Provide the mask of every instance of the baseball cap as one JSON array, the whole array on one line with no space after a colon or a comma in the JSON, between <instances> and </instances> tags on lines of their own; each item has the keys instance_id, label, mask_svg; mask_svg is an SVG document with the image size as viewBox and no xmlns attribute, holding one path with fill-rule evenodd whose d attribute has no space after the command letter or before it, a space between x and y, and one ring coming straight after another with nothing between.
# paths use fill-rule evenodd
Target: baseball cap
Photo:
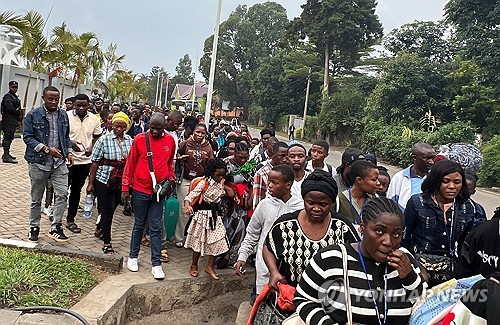
<instances>
[{"instance_id":1,"label":"baseball cap","mask_svg":"<svg viewBox=\"0 0 500 325\"><path fill-rule=\"evenodd\" d=\"M346 148L343 154L342 153L341 164L337 169L337 172L340 173L342 172L346 164L350 164L356 160L365 159L365 157L363 153L359 149L355 148Z\"/></svg>"},{"instance_id":2,"label":"baseball cap","mask_svg":"<svg viewBox=\"0 0 500 325\"><path fill-rule=\"evenodd\" d=\"M16 81L10 81L9 84L9 88L12 87L16 87L18 86L18 82Z\"/></svg>"}]
</instances>

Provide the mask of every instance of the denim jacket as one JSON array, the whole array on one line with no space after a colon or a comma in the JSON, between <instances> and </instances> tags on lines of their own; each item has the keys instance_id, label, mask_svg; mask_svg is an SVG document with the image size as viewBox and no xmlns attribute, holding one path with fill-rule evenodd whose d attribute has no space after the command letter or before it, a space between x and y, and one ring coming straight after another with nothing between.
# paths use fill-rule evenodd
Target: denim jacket
<instances>
[{"instance_id":1,"label":"denim jacket","mask_svg":"<svg viewBox=\"0 0 500 325\"><path fill-rule=\"evenodd\" d=\"M441 208L432 198L430 194L422 193L411 196L404 213L405 219L405 231L401 245L413 253L424 253L435 254L445 256L450 256L450 242L453 255L457 257L465 237L476 224L485 219L484 217L477 213L475 205L468 199L464 204L460 205L454 204L446 213L447 224L444 221L444 214ZM450 236L452 225L453 218L453 230L451 238Z\"/></svg>"},{"instance_id":2,"label":"denim jacket","mask_svg":"<svg viewBox=\"0 0 500 325\"><path fill-rule=\"evenodd\" d=\"M47 155L42 151L43 146L48 144L50 128L46 113L45 107L41 106L30 111L26 116L24 124L23 139L26 145L25 158L29 163L45 164L44 156ZM58 128L59 140L63 157L66 158L68 153L72 151L71 142L69 136L69 121L66 111L58 108Z\"/></svg>"}]
</instances>

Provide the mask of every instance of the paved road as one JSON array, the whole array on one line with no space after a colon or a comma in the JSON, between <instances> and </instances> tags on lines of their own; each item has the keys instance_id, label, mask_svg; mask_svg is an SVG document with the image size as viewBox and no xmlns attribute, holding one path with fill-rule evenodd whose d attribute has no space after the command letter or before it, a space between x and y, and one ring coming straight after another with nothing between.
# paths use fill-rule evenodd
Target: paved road
<instances>
[{"instance_id":1,"label":"paved road","mask_svg":"<svg viewBox=\"0 0 500 325\"><path fill-rule=\"evenodd\" d=\"M477 192L473 197L474 200L479 203L485 208L488 218L491 218L496 207L500 206L500 194L487 190L483 188L478 188ZM339 166L341 161L342 148L331 147L329 155L326 160L330 165L335 166ZM401 168L393 166L383 163L378 163L387 168L391 176L401 170ZM250 132L253 137L260 137L259 133L260 129L250 128ZM299 141L309 150L311 143L303 141ZM288 142L288 138L278 135L278 139Z\"/></svg>"}]
</instances>

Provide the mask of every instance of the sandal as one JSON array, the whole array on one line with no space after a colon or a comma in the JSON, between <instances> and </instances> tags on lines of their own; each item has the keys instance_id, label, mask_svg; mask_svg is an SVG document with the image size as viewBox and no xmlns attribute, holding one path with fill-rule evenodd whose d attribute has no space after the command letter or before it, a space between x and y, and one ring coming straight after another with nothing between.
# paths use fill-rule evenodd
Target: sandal
<instances>
[{"instance_id":1,"label":"sandal","mask_svg":"<svg viewBox=\"0 0 500 325\"><path fill-rule=\"evenodd\" d=\"M161 256L160 261L163 263L167 263L169 262L169 258L167 249L165 248L161 250Z\"/></svg>"},{"instance_id":2,"label":"sandal","mask_svg":"<svg viewBox=\"0 0 500 325\"><path fill-rule=\"evenodd\" d=\"M147 247L150 247L150 240L145 236L143 236L141 240L141 243L140 244Z\"/></svg>"},{"instance_id":3,"label":"sandal","mask_svg":"<svg viewBox=\"0 0 500 325\"><path fill-rule=\"evenodd\" d=\"M76 223L72 222L71 222L67 224L66 228L70 230L71 232L76 233L81 233L81 228L78 227Z\"/></svg>"},{"instance_id":4,"label":"sandal","mask_svg":"<svg viewBox=\"0 0 500 325\"><path fill-rule=\"evenodd\" d=\"M96 228L94 232L94 236L100 238L102 238L103 234L102 233L102 229L96 227Z\"/></svg>"},{"instance_id":5,"label":"sandal","mask_svg":"<svg viewBox=\"0 0 500 325\"><path fill-rule=\"evenodd\" d=\"M114 255L115 252L111 244L105 244L102 248L103 253L107 255Z\"/></svg>"},{"instance_id":6,"label":"sandal","mask_svg":"<svg viewBox=\"0 0 500 325\"><path fill-rule=\"evenodd\" d=\"M204 269L205 273L206 273L214 280L219 280L220 278L220 276L214 271L213 267L206 265Z\"/></svg>"},{"instance_id":7,"label":"sandal","mask_svg":"<svg viewBox=\"0 0 500 325\"><path fill-rule=\"evenodd\" d=\"M190 268L190 276L194 277L198 277L199 276L198 267L197 265L191 265Z\"/></svg>"}]
</instances>

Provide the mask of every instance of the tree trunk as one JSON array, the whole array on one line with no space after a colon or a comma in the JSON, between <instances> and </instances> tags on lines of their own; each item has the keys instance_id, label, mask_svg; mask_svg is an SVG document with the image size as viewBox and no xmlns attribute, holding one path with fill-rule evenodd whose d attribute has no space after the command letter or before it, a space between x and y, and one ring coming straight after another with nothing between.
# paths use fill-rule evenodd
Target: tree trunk
<instances>
[{"instance_id":1,"label":"tree trunk","mask_svg":"<svg viewBox=\"0 0 500 325\"><path fill-rule=\"evenodd\" d=\"M28 80L25 91L24 100L24 112L26 112L27 104L28 100L28 96L31 80L32 73L33 69L30 69L29 71Z\"/></svg>"},{"instance_id":2,"label":"tree trunk","mask_svg":"<svg viewBox=\"0 0 500 325\"><path fill-rule=\"evenodd\" d=\"M329 46L328 42L326 42L325 47L325 53L324 72L324 76L323 87L322 91L323 99L325 99L328 97L329 89L329 65L330 59Z\"/></svg>"},{"instance_id":3,"label":"tree trunk","mask_svg":"<svg viewBox=\"0 0 500 325\"><path fill-rule=\"evenodd\" d=\"M62 107L64 101L64 97L65 83L67 75L68 68L66 66L64 72L63 76L61 92L60 97L60 106Z\"/></svg>"},{"instance_id":4,"label":"tree trunk","mask_svg":"<svg viewBox=\"0 0 500 325\"><path fill-rule=\"evenodd\" d=\"M38 71L37 74L36 87L33 101L32 106L33 109L36 106L37 102L37 98L39 93L40 79L40 74Z\"/></svg>"}]
</instances>

